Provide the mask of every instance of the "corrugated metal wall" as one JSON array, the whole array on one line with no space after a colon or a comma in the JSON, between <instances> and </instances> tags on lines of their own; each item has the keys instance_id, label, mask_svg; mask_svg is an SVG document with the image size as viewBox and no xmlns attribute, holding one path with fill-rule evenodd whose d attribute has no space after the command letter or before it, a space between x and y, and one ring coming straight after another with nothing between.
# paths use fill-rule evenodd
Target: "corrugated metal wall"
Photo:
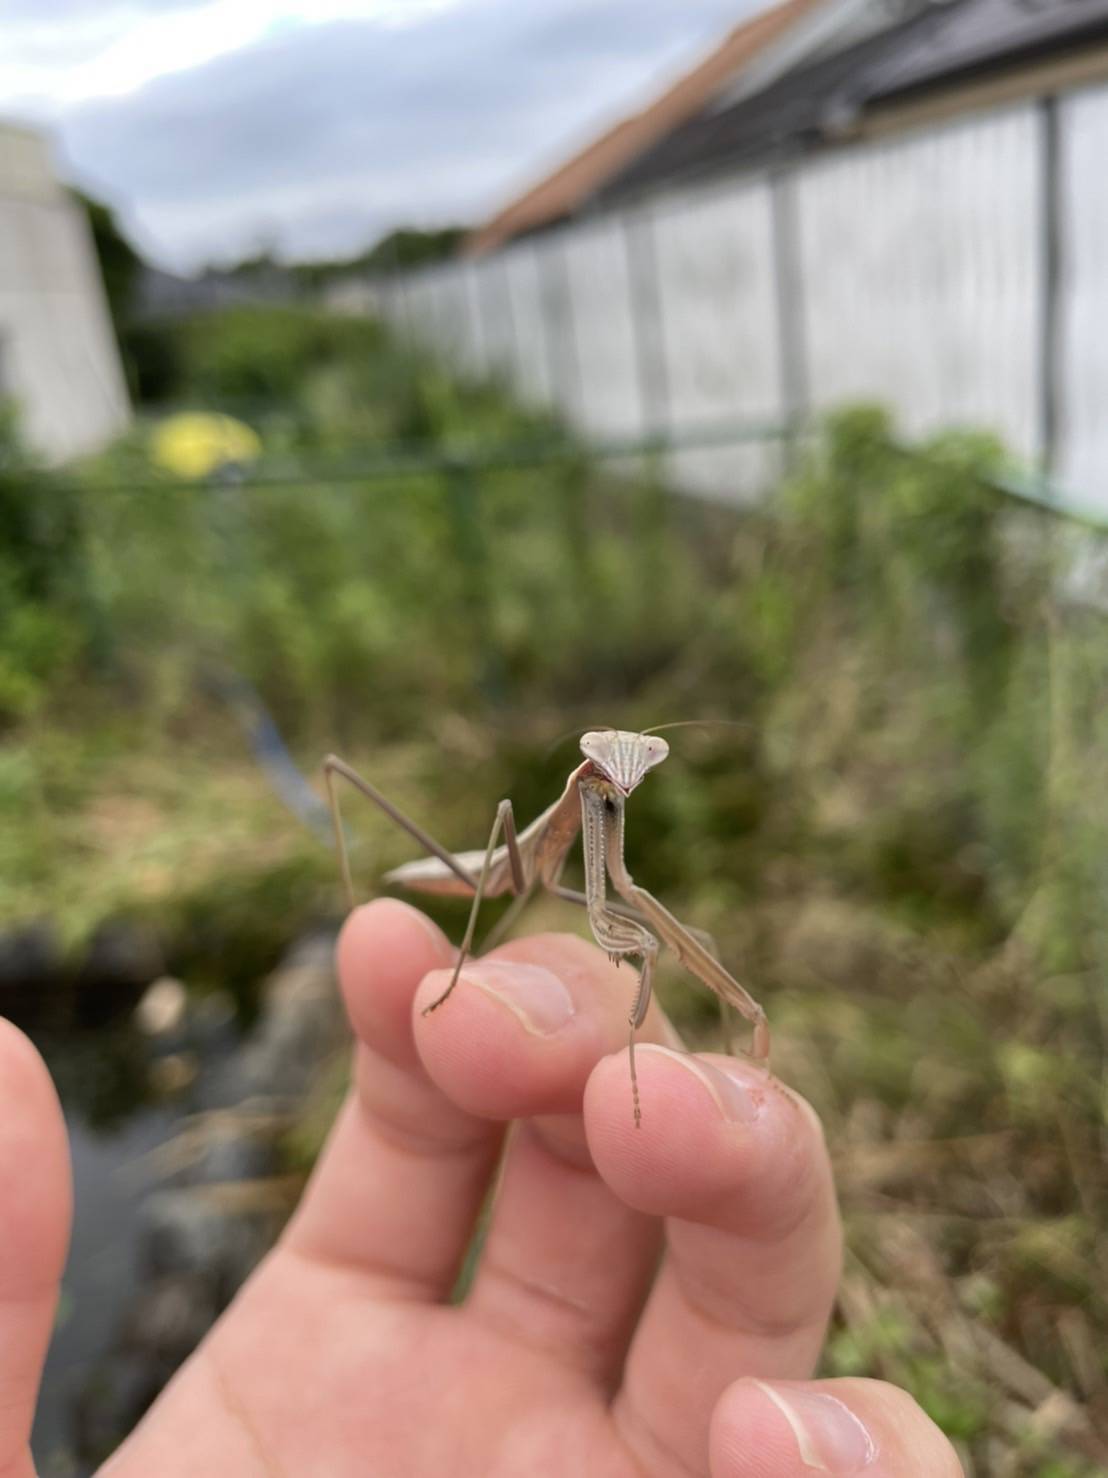
<instances>
[{"instance_id":1,"label":"corrugated metal wall","mask_svg":"<svg viewBox=\"0 0 1108 1478\"><path fill-rule=\"evenodd\" d=\"M1108 510L1108 88L1075 96L1067 102L1061 114L1062 170L1062 294L1059 477L1066 486L1104 512Z\"/></svg>"},{"instance_id":2,"label":"corrugated metal wall","mask_svg":"<svg viewBox=\"0 0 1108 1478\"><path fill-rule=\"evenodd\" d=\"M804 321L811 406L819 410L852 399L882 399L896 407L905 430L914 434L956 423L995 430L1020 457L1035 457L1039 398L1041 182L1036 109L1028 107L855 151L810 169L798 181Z\"/></svg>"},{"instance_id":3,"label":"corrugated metal wall","mask_svg":"<svg viewBox=\"0 0 1108 1478\"><path fill-rule=\"evenodd\" d=\"M388 314L426 343L453 354L463 369L505 374L528 402L554 407L587 436L694 430L723 422L783 424L861 398L886 402L910 434L965 424L994 432L1031 467L1043 460L1054 405L1053 474L1076 500L1108 514L1108 88L1060 97L1056 102L1058 188L1048 189L1048 111L1037 101L970 116L939 128L842 149L773 177L749 174L706 187L661 193L629 210L587 218L475 264L454 264L420 275L388 295ZM744 498L769 486L781 469L779 442L674 454L671 470L679 482L716 496ZM473 321L465 333L445 329L461 316L425 308L433 284L470 304ZM1051 271L1048 210L1059 203L1053 237L1060 251Z\"/></svg>"}]
</instances>

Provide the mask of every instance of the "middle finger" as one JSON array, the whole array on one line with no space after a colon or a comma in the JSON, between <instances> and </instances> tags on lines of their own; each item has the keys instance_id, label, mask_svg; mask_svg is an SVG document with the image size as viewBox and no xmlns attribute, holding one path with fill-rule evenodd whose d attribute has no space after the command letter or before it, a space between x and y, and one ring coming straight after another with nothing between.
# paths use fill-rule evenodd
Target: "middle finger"
<instances>
[{"instance_id":1,"label":"middle finger","mask_svg":"<svg viewBox=\"0 0 1108 1478\"><path fill-rule=\"evenodd\" d=\"M416 1039L425 1067L438 1086L468 1114L519 1121L506 1153L484 1248L467 1303L468 1315L531 1347L549 1353L609 1386L615 1382L659 1253L660 1226L655 1218L630 1208L597 1174L587 1150L581 1115L585 1085L596 1063L626 1043L628 1009L636 987L633 971L615 968L595 946L573 936L551 935L516 941L466 966L451 1001L429 1018L416 1017ZM673 1040L673 1031L655 1006L640 1033L645 1041ZM442 972L436 972L419 987L417 1010L444 987ZM631 1083L624 1073L624 1113L632 1123Z\"/></svg>"},{"instance_id":2,"label":"middle finger","mask_svg":"<svg viewBox=\"0 0 1108 1478\"><path fill-rule=\"evenodd\" d=\"M641 1135L628 1130L619 1113L621 1059L601 1063L590 1082L585 1106L590 1145L600 1171L618 1195L641 1210L667 1218L668 1253L635 1336L614 1413L625 1437L651 1472L706 1471L709 1415L721 1391L739 1375L802 1377L809 1375L820 1350L838 1279L841 1237L828 1157L815 1113L760 1067L723 1057L695 1057L646 1047L640 1055L639 1074L643 1095L655 1108Z\"/></svg>"}]
</instances>

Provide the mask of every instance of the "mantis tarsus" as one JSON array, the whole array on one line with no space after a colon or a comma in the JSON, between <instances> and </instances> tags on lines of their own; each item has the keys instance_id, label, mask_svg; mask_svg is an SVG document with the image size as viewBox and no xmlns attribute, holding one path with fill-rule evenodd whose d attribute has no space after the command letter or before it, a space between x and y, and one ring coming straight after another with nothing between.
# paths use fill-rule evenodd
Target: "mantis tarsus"
<instances>
[{"instance_id":1,"label":"mantis tarsus","mask_svg":"<svg viewBox=\"0 0 1108 1478\"><path fill-rule=\"evenodd\" d=\"M340 758L328 755L324 768L341 869L351 907L355 898L334 780L341 775L424 847L429 856L391 870L384 881L426 893L468 896L473 900L452 980L424 1014L438 1009L453 991L472 946L482 898L513 894L520 908L536 886L587 908L592 934L613 960L638 955L642 971L629 1019L630 1070L636 1127L642 1122L634 1055L635 1034L648 1010L656 961L664 944L694 976L753 1023L753 1056L765 1062L769 1054L769 1029L763 1009L721 964L709 946L631 878L624 861L625 802L647 773L668 757L668 743L654 734L602 730L586 732L579 741L584 760L571 772L561 796L522 831L517 832L511 800L499 802L486 849L452 854ZM583 832L584 894L561 886L565 860L578 832ZM610 901L606 892L609 878L623 905Z\"/></svg>"}]
</instances>

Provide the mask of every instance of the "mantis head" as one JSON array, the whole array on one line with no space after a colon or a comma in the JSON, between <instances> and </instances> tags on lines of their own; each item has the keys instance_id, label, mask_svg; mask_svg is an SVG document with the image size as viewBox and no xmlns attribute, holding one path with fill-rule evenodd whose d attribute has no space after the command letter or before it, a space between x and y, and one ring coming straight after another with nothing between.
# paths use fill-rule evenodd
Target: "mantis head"
<instances>
[{"instance_id":1,"label":"mantis head","mask_svg":"<svg viewBox=\"0 0 1108 1478\"><path fill-rule=\"evenodd\" d=\"M581 737L580 746L582 753L608 781L626 797L641 781L647 772L661 763L670 752L666 741L656 736L616 730L589 731Z\"/></svg>"}]
</instances>

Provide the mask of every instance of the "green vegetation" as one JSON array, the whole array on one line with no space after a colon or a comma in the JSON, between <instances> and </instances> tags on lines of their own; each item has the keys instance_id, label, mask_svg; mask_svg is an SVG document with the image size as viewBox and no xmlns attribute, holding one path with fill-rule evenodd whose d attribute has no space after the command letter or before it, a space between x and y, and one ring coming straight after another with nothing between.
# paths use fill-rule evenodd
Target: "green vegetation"
<instances>
[{"instance_id":1,"label":"green vegetation","mask_svg":"<svg viewBox=\"0 0 1108 1478\"><path fill-rule=\"evenodd\" d=\"M732 723L674 732L670 763L634 797L628 841L632 869L688 919L708 927L771 1011L779 1071L817 1104L836 1158L851 1249L826 1369L874 1374L906 1384L961 1445L969 1473L1092 1478L1108 1454L1104 1048L1108 826L1104 616L1059 594L1083 534L990 490L999 449L971 435L900 449L880 412L856 409L829 425L802 470L763 511L739 512L667 494L659 465L606 472L548 424L391 347L374 327L297 312L236 312L185 325L175 344L173 399L223 409L255 404L271 470L326 466L301 482L188 488L151 475L140 436L65 479L31 472L8 441L0 476L0 913L9 920L53 912L75 939L108 911L139 909L163 923L187 979L248 978L299 926L339 902L327 849L280 808L216 689L234 671L257 687L306 771L328 747L342 751L451 843L474 846L506 789L526 817L548 801L573 760L573 729L711 717ZM395 442L455 457L533 437L565 455L537 469L433 470L360 481L341 470ZM408 854L403 839L366 815L355 865L365 881ZM667 999L692 1034L710 1032L713 1007L671 971ZM576 929L574 913L543 903L531 923Z\"/></svg>"},{"instance_id":2,"label":"green vegetation","mask_svg":"<svg viewBox=\"0 0 1108 1478\"><path fill-rule=\"evenodd\" d=\"M295 263L290 269L295 279L304 290L313 292L330 283L349 277L402 271L448 259L457 253L467 234L467 228L458 225L434 229L400 228L388 233L367 250L346 258Z\"/></svg>"},{"instance_id":3,"label":"green vegetation","mask_svg":"<svg viewBox=\"0 0 1108 1478\"><path fill-rule=\"evenodd\" d=\"M118 334L129 326L134 312L136 287L144 265L141 257L121 230L113 210L102 202L75 190L75 199L86 213L114 327Z\"/></svg>"}]
</instances>

